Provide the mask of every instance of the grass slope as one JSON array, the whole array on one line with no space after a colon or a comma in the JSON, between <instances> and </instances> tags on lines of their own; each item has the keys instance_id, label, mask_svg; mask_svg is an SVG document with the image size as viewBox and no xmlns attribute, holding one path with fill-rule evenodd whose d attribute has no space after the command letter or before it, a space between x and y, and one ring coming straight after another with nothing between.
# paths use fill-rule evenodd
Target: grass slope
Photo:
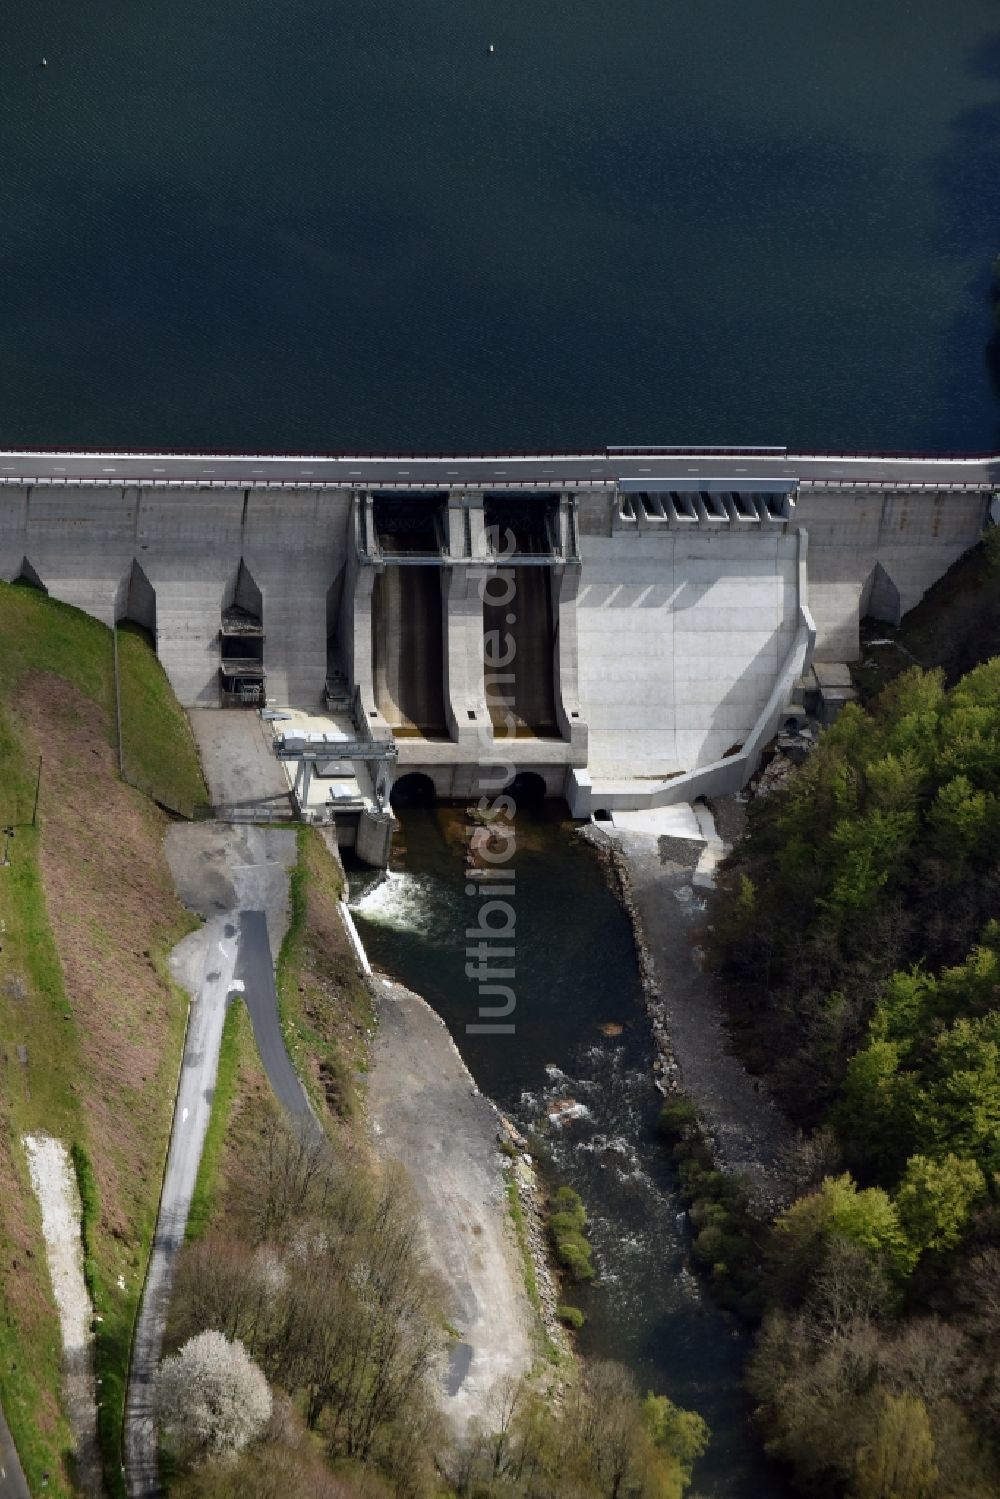
<instances>
[{"instance_id":1,"label":"grass slope","mask_svg":"<svg viewBox=\"0 0 1000 1499\"><path fill-rule=\"evenodd\" d=\"M110 1489L122 1491L117 1455L131 1331L153 1228L187 1005L166 974L166 953L193 922L174 895L162 852L164 815L116 776L112 636L101 624L32 590L0 584L0 824L15 824L10 866L0 870L0 1068L0 1394L32 1491L69 1494L68 1430L60 1409L61 1353L39 1222L20 1139L29 1130L44 1130L79 1148L93 1167L88 1214L88 1269L98 1312L97 1363L101 1386L100 1428ZM189 786L201 774L177 731L159 732L153 716L139 719L140 763L166 782L179 774ZM167 724L184 722L179 706L163 693L158 663L143 642L129 648L129 682L154 682ZM38 825L30 827L39 753L43 755Z\"/></svg>"},{"instance_id":2,"label":"grass slope","mask_svg":"<svg viewBox=\"0 0 1000 1499\"><path fill-rule=\"evenodd\" d=\"M336 1132L356 1117L359 1101L359 1076L367 1070L369 1037L375 1022L369 990L358 972L357 959L339 911L344 875L317 829L298 828L298 859L291 877L291 920L277 964L277 991L286 1044L319 1115Z\"/></svg>"},{"instance_id":3,"label":"grass slope","mask_svg":"<svg viewBox=\"0 0 1000 1499\"><path fill-rule=\"evenodd\" d=\"M231 1000L224 1023L210 1117L186 1225L186 1240L191 1241L202 1236L211 1221L227 1132L241 1082L241 1073L254 1044L251 1024L244 1005L238 1000Z\"/></svg>"},{"instance_id":4,"label":"grass slope","mask_svg":"<svg viewBox=\"0 0 1000 1499\"><path fill-rule=\"evenodd\" d=\"M189 722L178 705L163 667L153 652L146 632L125 622L118 628L118 644L124 769L129 780L172 809L191 815L195 807L209 800Z\"/></svg>"}]
</instances>

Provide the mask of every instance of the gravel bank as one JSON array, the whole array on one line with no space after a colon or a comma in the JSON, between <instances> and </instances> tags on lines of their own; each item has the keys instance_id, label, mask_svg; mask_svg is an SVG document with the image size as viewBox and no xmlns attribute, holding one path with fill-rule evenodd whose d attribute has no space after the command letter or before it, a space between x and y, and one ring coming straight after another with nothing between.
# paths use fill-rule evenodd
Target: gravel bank
<instances>
[{"instance_id":1,"label":"gravel bank","mask_svg":"<svg viewBox=\"0 0 1000 1499\"><path fill-rule=\"evenodd\" d=\"M751 1077L730 1050L717 984L701 969L692 929L704 910L704 893L693 884L695 868L705 846L703 841L620 830L610 833L591 825L580 832L602 855L633 923L643 986L657 1049L657 1085L664 1094L680 1089L693 1101L720 1168L745 1179L755 1208L770 1215L788 1200L787 1163L795 1134L771 1100L764 1085Z\"/></svg>"},{"instance_id":2,"label":"gravel bank","mask_svg":"<svg viewBox=\"0 0 1000 1499\"><path fill-rule=\"evenodd\" d=\"M65 1409L76 1440L76 1460L81 1492L98 1499L102 1492L101 1470L97 1441L95 1387L92 1354L92 1307L84 1279L81 1237L81 1204L75 1174L63 1142L47 1136L25 1136L23 1140L32 1185L40 1206L47 1263L60 1322L63 1349Z\"/></svg>"},{"instance_id":3,"label":"gravel bank","mask_svg":"<svg viewBox=\"0 0 1000 1499\"><path fill-rule=\"evenodd\" d=\"M503 1377L529 1373L536 1353L535 1318L525 1289L523 1265L508 1207L505 1162L498 1145L499 1111L477 1089L443 1021L420 996L383 977L375 977L375 990L379 1022L366 1101L376 1150L382 1160L400 1162L406 1168L422 1210L430 1260L448 1289L448 1317L459 1333L443 1378L442 1407L459 1431L474 1418L486 1418L493 1386Z\"/></svg>"}]
</instances>

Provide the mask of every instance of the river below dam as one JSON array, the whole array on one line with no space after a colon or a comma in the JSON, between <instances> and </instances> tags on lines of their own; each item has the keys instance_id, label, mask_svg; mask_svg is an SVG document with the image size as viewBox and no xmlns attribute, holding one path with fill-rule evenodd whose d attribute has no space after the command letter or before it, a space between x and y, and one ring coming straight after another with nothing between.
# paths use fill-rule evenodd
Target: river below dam
<instances>
[{"instance_id":1,"label":"river below dam","mask_svg":"<svg viewBox=\"0 0 1000 1499\"><path fill-rule=\"evenodd\" d=\"M588 1288L567 1288L567 1297L587 1314L579 1345L585 1355L613 1358L631 1367L640 1384L704 1415L712 1430L711 1446L695 1468L694 1490L705 1499L779 1499L789 1493L780 1472L765 1459L756 1441L740 1379L749 1341L736 1322L717 1308L687 1266L688 1234L676 1176L655 1128L660 1099L652 1080L653 1046L643 1001L629 920L615 897L595 852L555 812L518 812L516 852L503 871L513 873L515 1007L512 1035L469 1032L480 1021L478 984L466 977L466 929L475 923L479 896L467 894L465 857L468 823L456 809L403 810L390 875L374 886L371 871L351 872L354 917L373 963L423 995L446 1021L478 1086L530 1135L545 1178L576 1187L588 1208L598 1281ZM563 1125L552 1124L547 1111L559 1100L572 1100L583 1108Z\"/></svg>"}]
</instances>

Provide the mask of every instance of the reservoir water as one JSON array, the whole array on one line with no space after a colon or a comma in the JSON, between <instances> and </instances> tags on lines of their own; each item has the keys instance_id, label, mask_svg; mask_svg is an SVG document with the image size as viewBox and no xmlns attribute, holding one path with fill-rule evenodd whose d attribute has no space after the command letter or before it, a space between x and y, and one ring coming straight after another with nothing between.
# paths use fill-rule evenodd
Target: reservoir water
<instances>
[{"instance_id":1,"label":"reservoir water","mask_svg":"<svg viewBox=\"0 0 1000 1499\"><path fill-rule=\"evenodd\" d=\"M477 898L466 894L464 818L453 810L404 810L393 872L373 889L371 871L352 875L355 919L373 963L421 993L445 1019L478 1085L525 1130L538 1134L543 1170L580 1191L588 1210L599 1282L582 1294L572 1287L567 1295L587 1313L580 1346L585 1353L628 1363L641 1384L702 1413L712 1427L712 1444L695 1471L695 1490L706 1499L778 1499L788 1493L779 1472L764 1459L755 1441L740 1380L747 1343L735 1322L716 1308L686 1266L687 1232L674 1174L655 1128L660 1100L651 1080L652 1045L642 999L630 926L593 851L557 816L518 812L516 853L504 870L513 870L515 1027L513 1034L478 1034L466 1028L479 1022L477 985L466 976L466 929L476 921ZM560 1127L548 1123L547 1108L557 1099L573 1099L586 1112Z\"/></svg>"},{"instance_id":2,"label":"reservoir water","mask_svg":"<svg viewBox=\"0 0 1000 1499\"><path fill-rule=\"evenodd\" d=\"M999 442L988 356L990 262L1000 248L1000 18L994 0L848 0L832 6L793 0L508 0L458 5L452 0L155 0L5 1L0 59L0 443L296 449L533 449L609 443L786 443L792 447L986 449Z\"/></svg>"}]
</instances>

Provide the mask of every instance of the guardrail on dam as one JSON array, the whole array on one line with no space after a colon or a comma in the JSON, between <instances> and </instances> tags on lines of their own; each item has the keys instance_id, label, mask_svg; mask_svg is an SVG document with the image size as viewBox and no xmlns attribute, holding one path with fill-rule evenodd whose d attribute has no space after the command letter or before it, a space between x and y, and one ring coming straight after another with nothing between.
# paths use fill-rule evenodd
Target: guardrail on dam
<instances>
[{"instance_id":1,"label":"guardrail on dam","mask_svg":"<svg viewBox=\"0 0 1000 1499\"><path fill-rule=\"evenodd\" d=\"M781 717L807 660L848 661L857 656L859 618L866 613L895 622L980 535L1000 489L1000 456L793 455L780 448L620 448L585 454L393 456L0 452L0 578L29 583L106 621L130 617L147 629L184 705L267 703L349 712L358 733L397 741L396 778L416 771L432 779L438 795L464 797L497 785L497 763L540 778L549 794L565 794L573 810L656 805L740 785Z\"/></svg>"}]
</instances>

